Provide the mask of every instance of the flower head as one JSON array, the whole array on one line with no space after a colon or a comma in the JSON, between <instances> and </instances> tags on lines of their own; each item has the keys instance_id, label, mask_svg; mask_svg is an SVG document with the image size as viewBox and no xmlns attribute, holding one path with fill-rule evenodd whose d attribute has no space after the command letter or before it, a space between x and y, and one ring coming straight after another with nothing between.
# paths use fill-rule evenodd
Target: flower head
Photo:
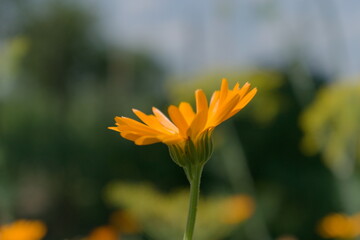
<instances>
[{"instance_id":1,"label":"flower head","mask_svg":"<svg viewBox=\"0 0 360 240\"><path fill-rule=\"evenodd\" d=\"M232 89L228 89L228 82L223 78L220 90L213 92L209 105L203 90L195 90L196 108L196 112L188 102L182 102L177 106L172 105L168 107L168 112L170 119L164 115L161 111L154 107L152 108L153 114L148 115L138 110L133 109L134 114L143 122L141 122L125 117L115 117L116 126L108 128L120 132L121 136L129 140L133 141L138 145L146 145L161 142L170 146L173 145L184 147L187 140L190 140L195 143L206 133L211 132L214 128L234 115L247 105L257 92L256 88L250 89L250 84L246 83L240 88L238 82Z\"/></svg>"}]
</instances>

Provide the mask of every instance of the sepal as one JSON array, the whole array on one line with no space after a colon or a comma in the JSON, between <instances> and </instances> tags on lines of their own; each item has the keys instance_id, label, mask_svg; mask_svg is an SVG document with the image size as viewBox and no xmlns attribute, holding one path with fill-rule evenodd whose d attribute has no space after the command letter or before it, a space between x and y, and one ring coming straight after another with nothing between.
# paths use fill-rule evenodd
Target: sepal
<instances>
[{"instance_id":1,"label":"sepal","mask_svg":"<svg viewBox=\"0 0 360 240\"><path fill-rule=\"evenodd\" d=\"M202 166L209 160L211 156L213 151L213 147L212 136L213 128L210 128L198 136L194 140L190 138L181 144L177 144L169 145L169 152L172 159L176 164L184 168L184 169L187 174L191 179L191 170L198 166Z\"/></svg>"}]
</instances>

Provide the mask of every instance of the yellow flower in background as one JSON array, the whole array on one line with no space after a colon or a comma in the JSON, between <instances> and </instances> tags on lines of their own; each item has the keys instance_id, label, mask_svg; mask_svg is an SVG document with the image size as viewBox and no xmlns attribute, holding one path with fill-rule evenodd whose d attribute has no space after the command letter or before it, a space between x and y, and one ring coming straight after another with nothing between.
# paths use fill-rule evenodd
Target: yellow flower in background
<instances>
[{"instance_id":1,"label":"yellow flower in background","mask_svg":"<svg viewBox=\"0 0 360 240\"><path fill-rule=\"evenodd\" d=\"M223 204L223 209L222 222L228 224L236 224L240 223L251 216L253 213L255 204L252 198L248 196L244 195L237 195L227 198Z\"/></svg>"},{"instance_id":2,"label":"yellow flower in background","mask_svg":"<svg viewBox=\"0 0 360 240\"><path fill-rule=\"evenodd\" d=\"M191 105L186 102L181 102L178 107L173 105L168 108L170 119L165 116L161 111L154 107L152 108L153 114L147 115L140 111L135 109L132 110L142 122L137 121L126 117L116 117L115 120L117 126L108 128L120 132L121 136L129 140L133 141L138 145L146 145L161 142L170 145L179 145L183 147L185 142L189 139L195 142L206 132L211 130L234 115L247 105L255 95L257 91L256 87L250 90L251 85L247 83L240 88L238 82L232 89L228 89L228 83L226 79L222 79L221 89L213 93L209 105L207 98L202 90L196 90L195 94L196 104L196 111L194 111Z\"/></svg>"},{"instance_id":3,"label":"yellow flower in background","mask_svg":"<svg viewBox=\"0 0 360 240\"><path fill-rule=\"evenodd\" d=\"M337 213L332 214L328 215L321 220L318 230L319 234L325 238L332 238L349 239L353 239L360 236L360 213L352 216L348 216L343 214Z\"/></svg>"},{"instance_id":4,"label":"yellow flower in background","mask_svg":"<svg viewBox=\"0 0 360 240\"><path fill-rule=\"evenodd\" d=\"M120 210L113 213L110 218L111 225L119 232L125 234L134 234L140 232L140 226L135 216L128 211L124 210Z\"/></svg>"},{"instance_id":5,"label":"yellow flower in background","mask_svg":"<svg viewBox=\"0 0 360 240\"><path fill-rule=\"evenodd\" d=\"M120 240L120 237L118 233L112 227L108 226L101 226L94 229L85 240Z\"/></svg>"},{"instance_id":6,"label":"yellow flower in background","mask_svg":"<svg viewBox=\"0 0 360 240\"><path fill-rule=\"evenodd\" d=\"M0 239L3 240L39 240L43 238L46 233L46 228L44 224L42 222L38 221L23 220L19 220L17 221L7 225L0 226Z\"/></svg>"}]
</instances>

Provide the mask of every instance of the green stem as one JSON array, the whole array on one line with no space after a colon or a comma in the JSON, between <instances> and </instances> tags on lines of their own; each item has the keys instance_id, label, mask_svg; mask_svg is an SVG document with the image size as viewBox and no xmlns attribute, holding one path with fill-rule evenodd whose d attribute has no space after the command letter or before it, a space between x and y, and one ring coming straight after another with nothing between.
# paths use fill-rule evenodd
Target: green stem
<instances>
[{"instance_id":1,"label":"green stem","mask_svg":"<svg viewBox=\"0 0 360 240\"><path fill-rule=\"evenodd\" d=\"M194 229L196 220L197 207L199 198L200 188L200 181L202 173L203 168L202 164L201 166L194 166L191 178L189 178L190 186L190 193L189 206L187 222L186 229L185 231L183 240L192 240L193 238Z\"/></svg>"}]
</instances>

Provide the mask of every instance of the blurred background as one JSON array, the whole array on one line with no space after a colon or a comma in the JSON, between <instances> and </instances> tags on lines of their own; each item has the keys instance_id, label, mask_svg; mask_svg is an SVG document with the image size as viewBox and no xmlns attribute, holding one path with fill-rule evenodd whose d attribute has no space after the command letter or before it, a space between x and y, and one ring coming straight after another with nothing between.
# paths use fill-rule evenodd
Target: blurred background
<instances>
[{"instance_id":1,"label":"blurred background","mask_svg":"<svg viewBox=\"0 0 360 240\"><path fill-rule=\"evenodd\" d=\"M193 100L194 91L202 87L209 97L212 91L219 88L222 76L228 78L231 84L249 82L258 89L258 94L250 104L234 118L217 128L214 135L215 150L212 158L205 167L201 190L202 195L196 232L198 240L267 240L359 239L360 233L360 44L360 2L356 0L295 0L219 0L197 1L134 0L74 1L36 0L0 0L0 194L0 239L7 240L5 234L33 233L36 239L139 240L158 240L181 239L186 217L188 183L182 170L171 161L165 144L138 147L106 128L113 125L115 115L133 117L131 107L149 113L153 105L166 112L167 105Z\"/></svg>"}]
</instances>

